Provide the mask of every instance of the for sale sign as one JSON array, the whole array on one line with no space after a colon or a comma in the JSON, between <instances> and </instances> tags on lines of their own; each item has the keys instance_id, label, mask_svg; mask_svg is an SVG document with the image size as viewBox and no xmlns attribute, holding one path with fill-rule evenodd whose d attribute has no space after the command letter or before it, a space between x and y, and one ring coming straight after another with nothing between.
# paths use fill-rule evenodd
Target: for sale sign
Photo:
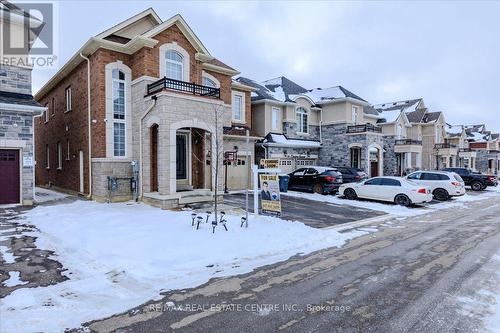
<instances>
[{"instance_id":1,"label":"for sale sign","mask_svg":"<svg viewBox=\"0 0 500 333\"><path fill-rule=\"evenodd\" d=\"M260 189L261 199L262 213L267 214L278 216L281 216L281 204L279 186L279 176L276 174L260 174Z\"/></svg>"}]
</instances>

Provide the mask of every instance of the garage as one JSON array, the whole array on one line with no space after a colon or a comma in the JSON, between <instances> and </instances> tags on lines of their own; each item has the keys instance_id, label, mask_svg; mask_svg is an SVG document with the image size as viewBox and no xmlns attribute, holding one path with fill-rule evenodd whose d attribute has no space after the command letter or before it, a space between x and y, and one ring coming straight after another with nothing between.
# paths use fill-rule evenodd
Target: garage
<instances>
[{"instance_id":1,"label":"garage","mask_svg":"<svg viewBox=\"0 0 500 333\"><path fill-rule=\"evenodd\" d=\"M229 190L238 190L248 188L247 184L248 178L247 173L249 173L249 167L245 157L243 156L238 156L238 158L232 161L227 161L227 186Z\"/></svg>"},{"instance_id":2,"label":"garage","mask_svg":"<svg viewBox=\"0 0 500 333\"><path fill-rule=\"evenodd\" d=\"M0 149L0 170L2 170L0 177L0 204L16 204L20 203L20 171L19 150L12 150Z\"/></svg>"}]
</instances>

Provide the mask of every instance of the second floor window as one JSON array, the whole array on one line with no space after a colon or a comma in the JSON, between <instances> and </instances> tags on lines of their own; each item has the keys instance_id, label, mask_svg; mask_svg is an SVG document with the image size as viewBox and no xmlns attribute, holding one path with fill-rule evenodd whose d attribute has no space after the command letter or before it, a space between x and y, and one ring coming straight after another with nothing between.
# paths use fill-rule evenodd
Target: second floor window
<instances>
[{"instance_id":1,"label":"second floor window","mask_svg":"<svg viewBox=\"0 0 500 333\"><path fill-rule=\"evenodd\" d=\"M204 76L202 79L202 85L214 88L218 87L217 86L217 84L212 80L211 79Z\"/></svg>"},{"instance_id":2,"label":"second floor window","mask_svg":"<svg viewBox=\"0 0 500 333\"><path fill-rule=\"evenodd\" d=\"M272 108L271 119L271 123L272 129L277 130L279 125L279 117L280 109L275 107Z\"/></svg>"},{"instance_id":3,"label":"second floor window","mask_svg":"<svg viewBox=\"0 0 500 333\"><path fill-rule=\"evenodd\" d=\"M352 106L352 122L354 125L358 124L358 107L356 106Z\"/></svg>"},{"instance_id":4,"label":"second floor window","mask_svg":"<svg viewBox=\"0 0 500 333\"><path fill-rule=\"evenodd\" d=\"M168 78L183 81L183 70L184 72L183 65L184 67L183 60L183 56L178 52L170 50L165 53L166 69L166 77Z\"/></svg>"},{"instance_id":5,"label":"second floor window","mask_svg":"<svg viewBox=\"0 0 500 333\"><path fill-rule=\"evenodd\" d=\"M71 87L67 87L65 91L66 107L66 112L72 110L72 92Z\"/></svg>"},{"instance_id":6,"label":"second floor window","mask_svg":"<svg viewBox=\"0 0 500 333\"><path fill-rule=\"evenodd\" d=\"M304 108L300 107L296 110L296 117L298 128L298 132L303 133L308 133L308 116L307 112Z\"/></svg>"},{"instance_id":7,"label":"second floor window","mask_svg":"<svg viewBox=\"0 0 500 333\"><path fill-rule=\"evenodd\" d=\"M396 135L396 139L402 139L403 137L403 129L401 124L398 124L397 127Z\"/></svg>"},{"instance_id":8,"label":"second floor window","mask_svg":"<svg viewBox=\"0 0 500 333\"><path fill-rule=\"evenodd\" d=\"M234 93L233 92L232 104L233 116L233 120L236 121L243 121L244 119L244 105L243 107L244 96L240 94Z\"/></svg>"},{"instance_id":9,"label":"second floor window","mask_svg":"<svg viewBox=\"0 0 500 333\"><path fill-rule=\"evenodd\" d=\"M113 80L113 118L123 120L125 119L125 74L121 71L117 69L114 69L112 74Z\"/></svg>"},{"instance_id":10,"label":"second floor window","mask_svg":"<svg viewBox=\"0 0 500 333\"><path fill-rule=\"evenodd\" d=\"M45 109L44 114L45 122L48 122L50 117L49 110L49 104L47 104L49 103L45 104L46 111Z\"/></svg>"}]
</instances>

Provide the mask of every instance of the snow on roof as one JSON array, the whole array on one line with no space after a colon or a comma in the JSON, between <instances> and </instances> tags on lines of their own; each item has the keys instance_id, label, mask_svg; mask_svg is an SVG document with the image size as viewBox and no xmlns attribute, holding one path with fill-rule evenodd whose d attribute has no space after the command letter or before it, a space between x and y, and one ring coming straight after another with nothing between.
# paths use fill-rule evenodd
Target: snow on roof
<instances>
[{"instance_id":1,"label":"snow on roof","mask_svg":"<svg viewBox=\"0 0 500 333\"><path fill-rule=\"evenodd\" d=\"M462 134L463 130L463 126L459 125L451 125L447 124L445 127L445 131L449 134L454 136L458 136Z\"/></svg>"},{"instance_id":2,"label":"snow on roof","mask_svg":"<svg viewBox=\"0 0 500 333\"><path fill-rule=\"evenodd\" d=\"M396 110L394 109L409 111L414 111L418 105L420 101L420 99L414 99L412 100L406 100L387 103L385 103L374 105L372 107L378 110L380 111L378 112L389 110Z\"/></svg>"},{"instance_id":3,"label":"snow on roof","mask_svg":"<svg viewBox=\"0 0 500 333\"><path fill-rule=\"evenodd\" d=\"M301 147L320 148L322 144L318 141L311 140L291 139L287 138L284 134L269 133L263 141L263 143L275 144L294 147Z\"/></svg>"},{"instance_id":4,"label":"snow on roof","mask_svg":"<svg viewBox=\"0 0 500 333\"><path fill-rule=\"evenodd\" d=\"M323 88L318 88L310 90L302 95L304 95L308 97L316 103L319 103L341 99L350 97L351 98L357 99L363 102L367 102L365 100L346 89L341 86L333 86L335 87Z\"/></svg>"},{"instance_id":5,"label":"snow on roof","mask_svg":"<svg viewBox=\"0 0 500 333\"><path fill-rule=\"evenodd\" d=\"M386 111L380 112L379 116L384 119L386 123L392 123L396 121L399 117L400 116L402 111L400 110L388 110Z\"/></svg>"}]
</instances>

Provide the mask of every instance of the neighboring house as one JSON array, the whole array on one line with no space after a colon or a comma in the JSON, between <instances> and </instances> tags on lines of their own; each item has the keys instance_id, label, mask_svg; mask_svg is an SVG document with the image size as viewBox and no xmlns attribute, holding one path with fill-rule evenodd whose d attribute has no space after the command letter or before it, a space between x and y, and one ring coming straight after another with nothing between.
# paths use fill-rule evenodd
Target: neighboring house
<instances>
[{"instance_id":1,"label":"neighboring house","mask_svg":"<svg viewBox=\"0 0 500 333\"><path fill-rule=\"evenodd\" d=\"M452 166L469 168L476 171L476 164L477 152L473 150L469 147L467 134L464 125L454 125L446 124L445 128L446 134L446 142L455 147L458 148L458 154L452 164Z\"/></svg>"},{"instance_id":2,"label":"neighboring house","mask_svg":"<svg viewBox=\"0 0 500 333\"><path fill-rule=\"evenodd\" d=\"M452 161L458 153L457 148L445 142L446 135L445 128L446 122L443 112L429 112L422 99L419 99L413 111L405 111L409 121L411 122L410 138L422 142L422 155L421 168L424 170L433 170L440 169L451 166Z\"/></svg>"},{"instance_id":3,"label":"neighboring house","mask_svg":"<svg viewBox=\"0 0 500 333\"><path fill-rule=\"evenodd\" d=\"M422 128L419 123L412 125L409 117L420 110L425 110L425 106L422 99L414 99L374 105L370 107L378 112L380 118L376 124L381 127L384 135L384 175L397 176L401 176L409 173L413 171L422 169L422 155L423 151L422 142Z\"/></svg>"},{"instance_id":4,"label":"neighboring house","mask_svg":"<svg viewBox=\"0 0 500 333\"><path fill-rule=\"evenodd\" d=\"M271 158L278 159L283 172L290 172L299 167L318 164L319 152L321 145L320 118L320 109L311 98L305 95L307 90L285 77L280 77L260 83L244 77L239 77L236 81L254 88L251 99L252 126L253 132L257 137L265 137L256 144L256 164L263 158Z\"/></svg>"},{"instance_id":5,"label":"neighboring house","mask_svg":"<svg viewBox=\"0 0 500 333\"><path fill-rule=\"evenodd\" d=\"M486 130L486 126L483 124L479 125L469 125L465 127L469 148L477 154L476 163L476 170L483 173L499 175L500 166L500 156L499 135Z\"/></svg>"},{"instance_id":6,"label":"neighboring house","mask_svg":"<svg viewBox=\"0 0 500 333\"><path fill-rule=\"evenodd\" d=\"M223 188L224 174L222 170L224 150L223 142L224 128L251 124L251 115L248 109L251 88L231 81L237 71L213 57L179 14L163 22L153 9L148 9L89 39L44 87L36 94L36 99L50 109L36 125L37 147L37 183L44 185L50 185L100 200L124 200L131 198L131 178L138 169L138 194L145 202L165 208L212 200L215 187L215 176L218 171L219 189Z\"/></svg>"},{"instance_id":7,"label":"neighboring house","mask_svg":"<svg viewBox=\"0 0 500 333\"><path fill-rule=\"evenodd\" d=\"M31 94L31 67L23 67L8 65L8 61L1 61L0 66L0 204L15 204L32 205L34 198L34 159L33 122L34 116L38 115L45 110L41 105L34 100ZM12 36L29 36L30 45L36 37L31 34L29 28L24 25L25 19L37 22L29 22L38 25L41 23L37 19L22 11L17 7L7 2L1 2L0 7L0 27L10 26Z\"/></svg>"}]
</instances>

